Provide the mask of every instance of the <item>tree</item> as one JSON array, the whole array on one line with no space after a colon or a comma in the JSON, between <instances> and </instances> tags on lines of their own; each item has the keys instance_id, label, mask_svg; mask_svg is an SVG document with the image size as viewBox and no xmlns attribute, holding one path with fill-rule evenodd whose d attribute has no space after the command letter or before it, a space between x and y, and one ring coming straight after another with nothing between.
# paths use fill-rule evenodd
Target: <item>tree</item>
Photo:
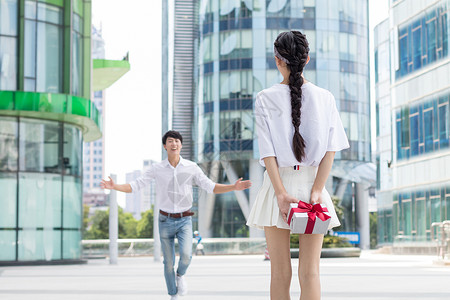
<instances>
[{"instance_id":1,"label":"tree","mask_svg":"<svg viewBox=\"0 0 450 300\"><path fill-rule=\"evenodd\" d=\"M153 237L153 211L151 210L142 213L142 219L138 222L131 213L125 212L120 206L118 209L118 231L120 239L129 238L149 238ZM109 239L109 209L105 211L101 210L97 210L90 220L88 219L89 207L84 207L84 217L83 224L84 228L83 237L85 239ZM87 229L88 222L92 223L91 227Z\"/></svg>"},{"instance_id":2,"label":"tree","mask_svg":"<svg viewBox=\"0 0 450 300\"><path fill-rule=\"evenodd\" d=\"M376 248L377 244L377 212L371 212L370 215L370 248L372 249Z\"/></svg>"},{"instance_id":3,"label":"tree","mask_svg":"<svg viewBox=\"0 0 450 300\"><path fill-rule=\"evenodd\" d=\"M131 213L125 213L121 207L120 206L118 210L119 222L119 238L137 238L137 232L136 228L138 222L136 221Z\"/></svg>"},{"instance_id":4,"label":"tree","mask_svg":"<svg viewBox=\"0 0 450 300\"><path fill-rule=\"evenodd\" d=\"M90 229L86 231L85 239L108 239L109 237L109 211L97 210L91 219L92 223L92 225Z\"/></svg>"},{"instance_id":5,"label":"tree","mask_svg":"<svg viewBox=\"0 0 450 300\"><path fill-rule=\"evenodd\" d=\"M340 199L339 198L335 196L331 196L331 199L333 203L337 216L341 223L342 223L344 215L344 212L343 207L339 205L340 201ZM341 230L342 225L334 228L333 227L333 231L337 231Z\"/></svg>"},{"instance_id":6,"label":"tree","mask_svg":"<svg viewBox=\"0 0 450 300\"><path fill-rule=\"evenodd\" d=\"M141 214L142 218L137 222L137 227L136 229L138 238L153 238L153 210L151 209L146 211Z\"/></svg>"},{"instance_id":7,"label":"tree","mask_svg":"<svg viewBox=\"0 0 450 300\"><path fill-rule=\"evenodd\" d=\"M87 234L88 227L89 221L89 214L90 206L83 204L83 214L82 235L84 239L86 238Z\"/></svg>"}]
</instances>

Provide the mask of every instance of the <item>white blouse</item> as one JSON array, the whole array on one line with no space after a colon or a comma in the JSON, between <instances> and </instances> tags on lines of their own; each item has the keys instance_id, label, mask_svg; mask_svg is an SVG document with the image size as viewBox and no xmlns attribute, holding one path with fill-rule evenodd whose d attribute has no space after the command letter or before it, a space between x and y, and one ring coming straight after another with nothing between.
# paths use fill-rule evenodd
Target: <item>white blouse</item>
<instances>
[{"instance_id":1,"label":"white blouse","mask_svg":"<svg viewBox=\"0 0 450 300\"><path fill-rule=\"evenodd\" d=\"M335 98L329 91L308 82L302 85L302 99L300 133L305 141L305 156L300 164L294 156L293 147L294 126L292 124L290 87L284 84L277 84L258 93L255 104L255 117L260 157L260 164L265 167L263 158L273 156L277 157L278 167L286 167L298 165L307 166L318 166L327 151L339 151L350 147L343 125L336 107Z\"/></svg>"}]
</instances>

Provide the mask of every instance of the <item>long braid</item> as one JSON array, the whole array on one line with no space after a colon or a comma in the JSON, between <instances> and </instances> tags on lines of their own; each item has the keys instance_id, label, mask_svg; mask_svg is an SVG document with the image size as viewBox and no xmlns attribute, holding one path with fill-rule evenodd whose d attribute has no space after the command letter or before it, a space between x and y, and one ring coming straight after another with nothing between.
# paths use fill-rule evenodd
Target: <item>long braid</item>
<instances>
[{"instance_id":1,"label":"long braid","mask_svg":"<svg viewBox=\"0 0 450 300\"><path fill-rule=\"evenodd\" d=\"M291 99L291 109L292 123L294 127L293 146L294 154L297 160L301 162L305 155L305 151L306 143L299 131L301 120L302 92L302 86L304 82L302 74L308 58L309 48L305 35L297 31L293 31L289 32L281 33L277 38L274 44L276 49L281 56L288 61L287 65L290 71L289 79L289 83Z\"/></svg>"}]
</instances>

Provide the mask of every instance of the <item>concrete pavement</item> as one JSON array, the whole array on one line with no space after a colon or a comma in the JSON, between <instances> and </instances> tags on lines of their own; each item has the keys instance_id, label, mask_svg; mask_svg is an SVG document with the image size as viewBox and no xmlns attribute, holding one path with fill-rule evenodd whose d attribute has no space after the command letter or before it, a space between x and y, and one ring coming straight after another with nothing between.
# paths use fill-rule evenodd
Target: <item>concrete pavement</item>
<instances>
[{"instance_id":1,"label":"concrete pavement","mask_svg":"<svg viewBox=\"0 0 450 300\"><path fill-rule=\"evenodd\" d=\"M97 299L113 300L118 299L149 299L153 300L168 299L164 280L162 263L155 263L152 257L138 257L134 258L119 258L118 265L109 265L108 260L90 260L87 265L42 266L22 267L0 267L0 300L8 300ZM431 263L436 257L422 256L401 256L376 254L370 252L363 252L360 258L328 258L321 261L322 300L360 299L381 300L407 300L415 299L450 300L450 267L440 266ZM257 256L204 256L194 257L186 278L189 285L189 295L178 298L182 300L231 299L255 300L269 299L270 262L263 260L263 255ZM292 299L298 299L300 294L296 273L298 260L293 258L293 276L291 290Z\"/></svg>"}]
</instances>

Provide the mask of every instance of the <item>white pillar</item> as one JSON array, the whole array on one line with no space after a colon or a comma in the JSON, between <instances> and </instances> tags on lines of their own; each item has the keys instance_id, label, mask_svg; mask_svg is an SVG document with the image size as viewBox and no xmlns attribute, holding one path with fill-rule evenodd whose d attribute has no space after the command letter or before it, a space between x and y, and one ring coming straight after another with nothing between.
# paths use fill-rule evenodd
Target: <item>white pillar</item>
<instances>
[{"instance_id":1,"label":"white pillar","mask_svg":"<svg viewBox=\"0 0 450 300\"><path fill-rule=\"evenodd\" d=\"M212 237L212 222L214 210L215 200L215 194L208 194L204 191L199 192L198 209L198 228L200 235L204 238ZM217 182L218 180L220 168L220 161L213 161L210 168L209 177L212 181Z\"/></svg>"},{"instance_id":2,"label":"white pillar","mask_svg":"<svg viewBox=\"0 0 450 300\"><path fill-rule=\"evenodd\" d=\"M118 256L118 245L117 241L118 237L118 210L116 194L117 193L115 190L111 190L110 195L109 224L109 248L110 264L117 264ZM111 178L115 183L117 181L117 177L115 174L111 174Z\"/></svg>"},{"instance_id":3,"label":"white pillar","mask_svg":"<svg viewBox=\"0 0 450 300\"><path fill-rule=\"evenodd\" d=\"M254 203L256 199L257 194L263 183L264 175L264 169L259 163L259 159L250 159L249 164L249 174L252 185L249 192L249 197L250 209L252 208ZM249 237L253 238L254 237L265 237L264 231L256 228L250 227L249 230Z\"/></svg>"},{"instance_id":4,"label":"white pillar","mask_svg":"<svg viewBox=\"0 0 450 300\"><path fill-rule=\"evenodd\" d=\"M338 200L342 202L345 191L349 182L347 179L345 179L341 178L341 179L336 190L336 197L340 199Z\"/></svg>"},{"instance_id":5,"label":"white pillar","mask_svg":"<svg viewBox=\"0 0 450 300\"><path fill-rule=\"evenodd\" d=\"M369 193L368 190L368 186L361 183L357 183L356 186L356 222L357 230L360 234L360 249L370 249L370 222L368 204Z\"/></svg>"},{"instance_id":6,"label":"white pillar","mask_svg":"<svg viewBox=\"0 0 450 300\"><path fill-rule=\"evenodd\" d=\"M327 190L330 195L331 196L335 196L333 188L333 176L329 175L325 184L325 189Z\"/></svg>"}]
</instances>

